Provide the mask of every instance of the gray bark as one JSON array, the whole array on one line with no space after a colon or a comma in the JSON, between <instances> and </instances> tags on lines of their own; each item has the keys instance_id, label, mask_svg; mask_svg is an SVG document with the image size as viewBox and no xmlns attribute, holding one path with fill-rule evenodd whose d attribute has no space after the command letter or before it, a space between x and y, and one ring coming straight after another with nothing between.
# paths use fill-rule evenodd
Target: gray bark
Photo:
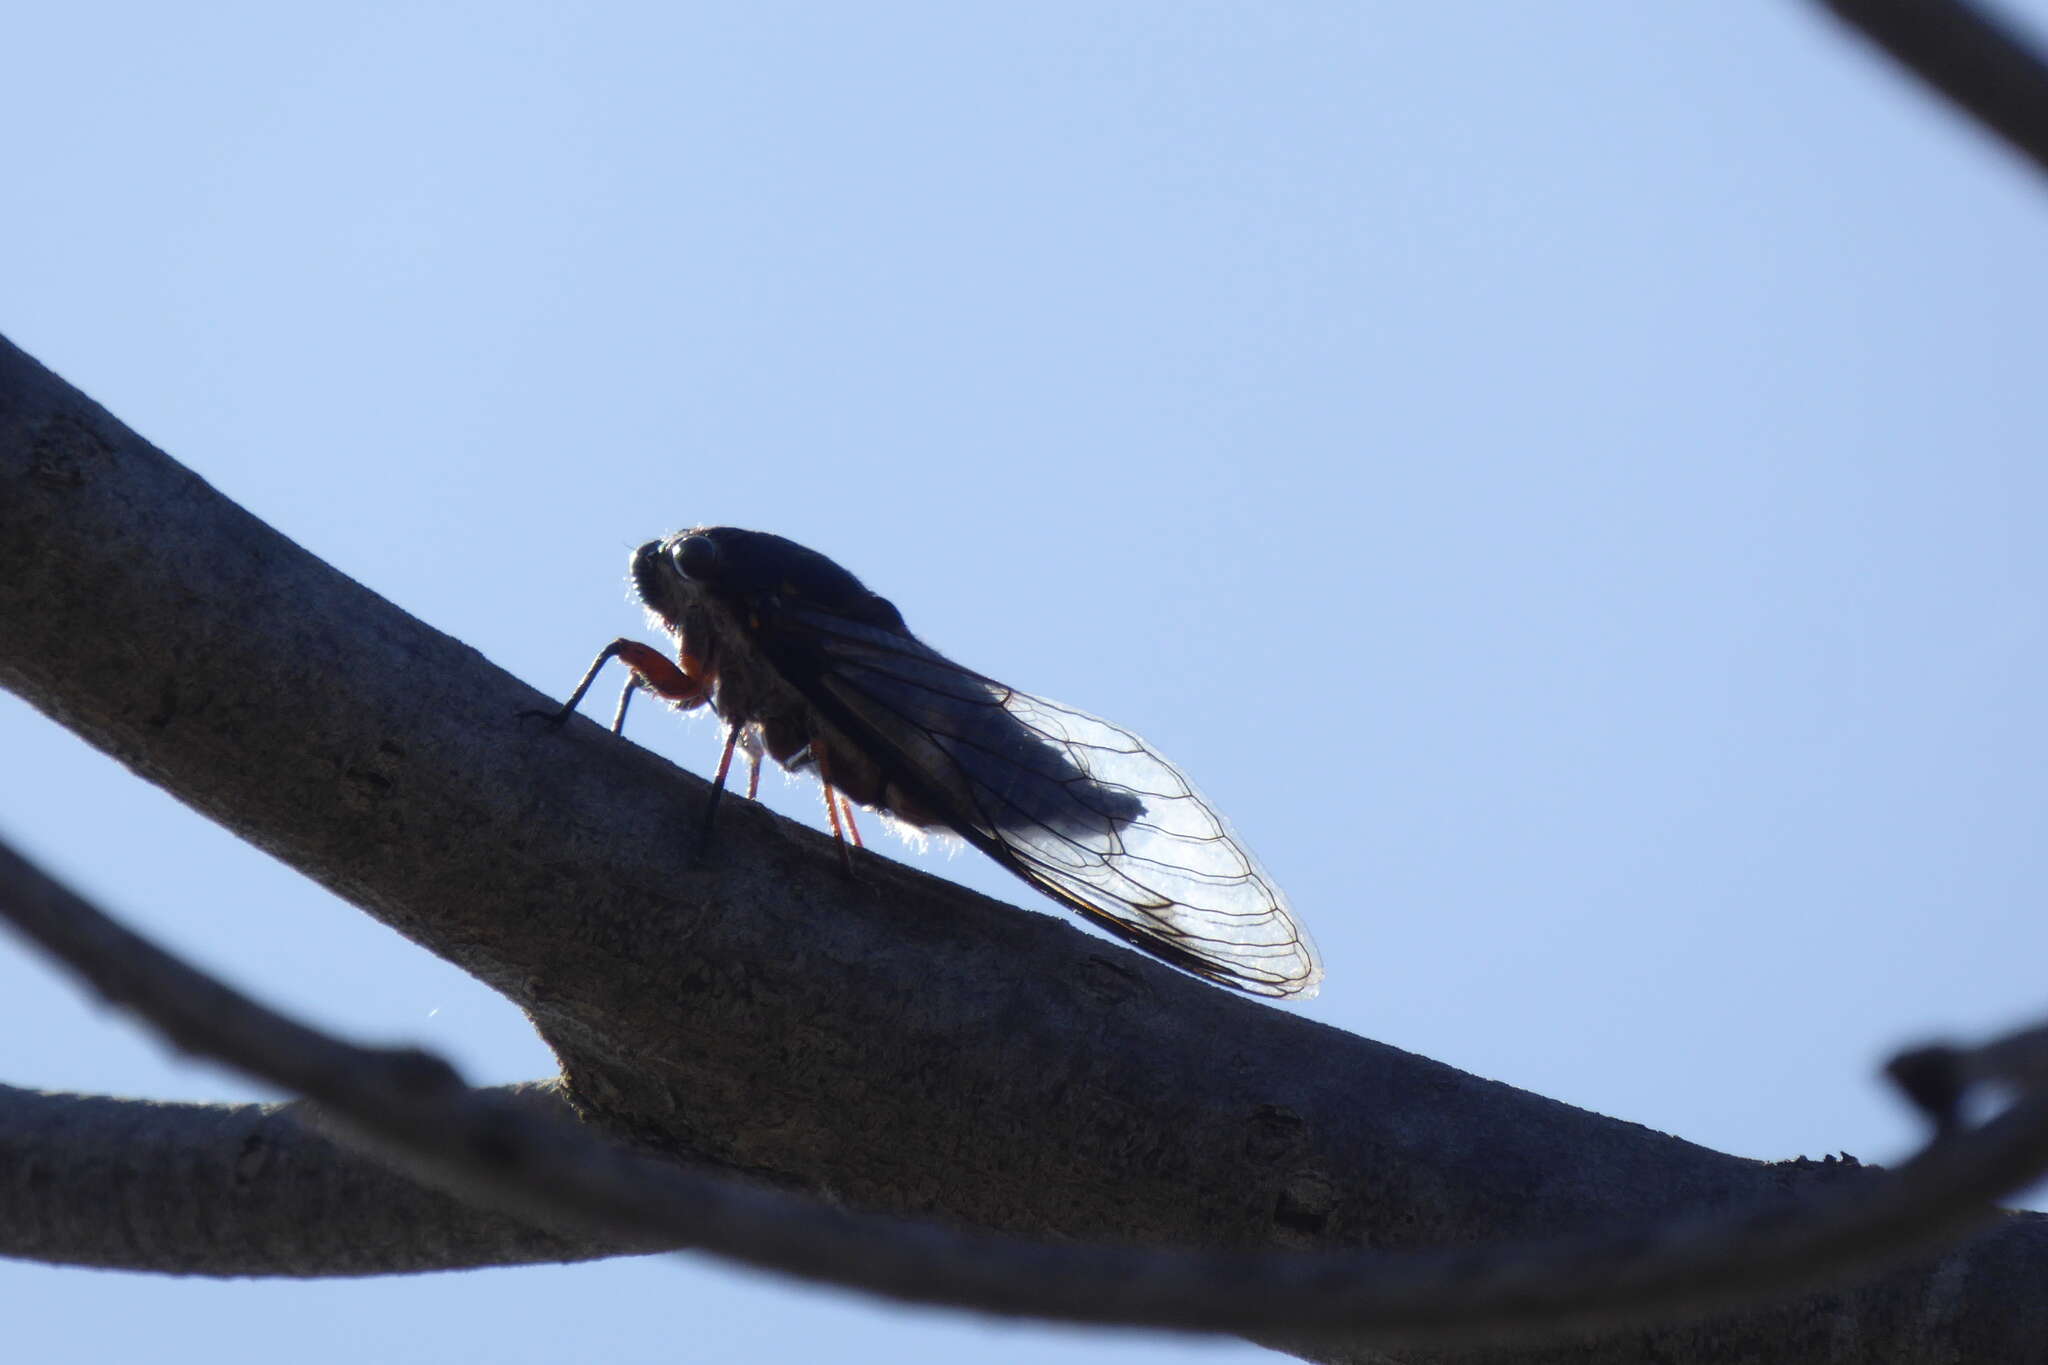
<instances>
[{"instance_id":1,"label":"gray bark","mask_svg":"<svg viewBox=\"0 0 2048 1365\"><path fill-rule=\"evenodd\" d=\"M349 1276L585 1259L616 1253L617 1247L538 1230L512 1218L473 1208L403 1176L326 1137L300 1104L203 1105L39 1092L0 1085L0 1255L83 1266L210 1275ZM553 1108L563 1108L546 1087L521 1087Z\"/></svg>"}]
</instances>

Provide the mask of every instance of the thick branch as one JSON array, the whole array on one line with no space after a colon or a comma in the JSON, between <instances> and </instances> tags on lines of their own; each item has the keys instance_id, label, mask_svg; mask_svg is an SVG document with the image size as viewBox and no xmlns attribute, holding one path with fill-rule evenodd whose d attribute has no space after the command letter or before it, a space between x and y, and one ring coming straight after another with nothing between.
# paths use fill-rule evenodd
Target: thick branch
<instances>
[{"instance_id":1,"label":"thick branch","mask_svg":"<svg viewBox=\"0 0 2048 1365\"><path fill-rule=\"evenodd\" d=\"M546 699L309 556L219 496L12 348L0 349L0 681L166 788L524 1004L557 1051L587 1117L650 1142L876 1210L940 1214L1025 1235L1215 1247L1441 1247L1587 1231L1661 1212L1733 1206L1822 1174L1738 1160L1475 1078L1215 991L1067 928L866 856L849 886L819 838L734 801L712 862L693 868L685 838L704 786L588 723L537 736L513 718ZM2048 1301L2008 1293L2008 1277L2048 1274L2034 1219L2016 1219L1939 1270L1668 1338L1614 1337L1557 1359L1634 1361L1684 1340L1693 1359L1826 1360L1829 1341L1898 1337L1900 1361L2009 1356L2048 1334Z\"/></svg>"},{"instance_id":2,"label":"thick branch","mask_svg":"<svg viewBox=\"0 0 2048 1365\"><path fill-rule=\"evenodd\" d=\"M1461 1253L1213 1253L1031 1244L972 1231L845 1212L812 1200L684 1170L600 1141L560 1118L464 1086L447 1063L417 1051L356 1048L266 1009L124 929L0 845L0 914L112 1002L129 1008L179 1046L309 1096L378 1144L458 1190L556 1222L618 1234L643 1246L696 1245L757 1264L904 1299L1031 1316L1214 1330L1343 1332L1373 1339L1456 1343L1693 1315L1709 1306L1779 1296L1953 1237L1992 1214L1988 1201L2036 1177L2048 1163L2048 1095L2032 1083L2043 1070L2043 1029L1969 1053L1929 1047L1902 1061L1943 1121L1941 1135L1897 1173L1761 1211L1531 1248L1497 1247ZM1978 1070L2027 1086L2014 1110L1976 1132L1963 1131L1957 1102Z\"/></svg>"}]
</instances>

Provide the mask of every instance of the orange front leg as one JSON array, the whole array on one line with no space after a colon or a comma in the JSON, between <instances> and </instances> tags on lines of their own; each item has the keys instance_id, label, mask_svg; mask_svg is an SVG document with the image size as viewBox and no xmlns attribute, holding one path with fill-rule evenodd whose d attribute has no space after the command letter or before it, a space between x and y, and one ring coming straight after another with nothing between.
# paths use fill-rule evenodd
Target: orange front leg
<instances>
[{"instance_id":1,"label":"orange front leg","mask_svg":"<svg viewBox=\"0 0 2048 1365\"><path fill-rule=\"evenodd\" d=\"M713 678L700 662L683 652L675 662L643 642L621 638L606 646L589 667L562 707L548 718L558 727L572 715L606 663L616 657L626 664L632 675L621 695L611 726L614 733L621 732L626 711L632 692L643 687L687 709L701 705L708 699Z\"/></svg>"},{"instance_id":2,"label":"orange front leg","mask_svg":"<svg viewBox=\"0 0 2048 1365\"><path fill-rule=\"evenodd\" d=\"M672 661L652 647L636 641L622 639L614 642L607 652L620 658L635 675L641 686L687 709L702 705L708 697L712 680L699 662L686 653L679 653L677 661Z\"/></svg>"},{"instance_id":3,"label":"orange front leg","mask_svg":"<svg viewBox=\"0 0 2048 1365\"><path fill-rule=\"evenodd\" d=\"M638 641L620 638L601 651L558 711L522 713L541 716L557 728L572 715L606 663L615 657L624 662L632 674L621 695L611 728L615 734L621 730L632 693L644 688L686 709L702 706L709 698L716 677L701 661L682 650L674 662L653 647ZM730 726L703 820L697 853L700 858L708 845L713 822L735 747L739 744L744 727L739 721ZM748 747L752 774L749 795L758 779L758 748Z\"/></svg>"}]
</instances>

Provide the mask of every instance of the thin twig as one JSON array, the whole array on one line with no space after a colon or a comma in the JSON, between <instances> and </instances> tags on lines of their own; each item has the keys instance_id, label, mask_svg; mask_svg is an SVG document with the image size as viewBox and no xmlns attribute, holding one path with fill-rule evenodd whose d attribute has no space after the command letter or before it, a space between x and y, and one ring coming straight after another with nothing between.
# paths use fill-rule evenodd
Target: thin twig
<instances>
[{"instance_id":1,"label":"thin twig","mask_svg":"<svg viewBox=\"0 0 2048 1365\"><path fill-rule=\"evenodd\" d=\"M459 1191L542 1221L600 1230L642 1242L688 1245L768 1268L898 1298L1010 1314L1211 1331L1367 1332L1383 1340L1456 1342L1632 1322L1784 1296L1958 1237L1993 1213L1990 1201L2048 1169L2048 1097L2033 1093L1981 1130L1943 1135L1898 1171L1845 1191L1737 1216L1684 1220L1635 1235L1457 1253L1211 1253L1036 1244L975 1231L853 1213L644 1157L466 1085L447 1063L422 1051L353 1047L274 1013L168 955L109 919L0 844L0 914L114 1002L135 1012L180 1047L316 1099L350 1128Z\"/></svg>"}]
</instances>

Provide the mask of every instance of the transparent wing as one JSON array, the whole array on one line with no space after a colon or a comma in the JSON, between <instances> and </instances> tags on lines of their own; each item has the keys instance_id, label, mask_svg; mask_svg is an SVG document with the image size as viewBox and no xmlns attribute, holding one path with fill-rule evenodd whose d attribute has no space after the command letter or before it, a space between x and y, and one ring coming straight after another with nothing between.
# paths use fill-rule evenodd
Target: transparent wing
<instances>
[{"instance_id":1,"label":"transparent wing","mask_svg":"<svg viewBox=\"0 0 2048 1365\"><path fill-rule=\"evenodd\" d=\"M824 654L815 677L825 705L918 802L1029 882L1128 940L1208 979L1264 996L1308 998L1323 978L1319 956L1279 890L1218 813L1178 769L1136 735L1089 714L1016 690L962 668L909 635L800 608L796 613Z\"/></svg>"}]
</instances>

